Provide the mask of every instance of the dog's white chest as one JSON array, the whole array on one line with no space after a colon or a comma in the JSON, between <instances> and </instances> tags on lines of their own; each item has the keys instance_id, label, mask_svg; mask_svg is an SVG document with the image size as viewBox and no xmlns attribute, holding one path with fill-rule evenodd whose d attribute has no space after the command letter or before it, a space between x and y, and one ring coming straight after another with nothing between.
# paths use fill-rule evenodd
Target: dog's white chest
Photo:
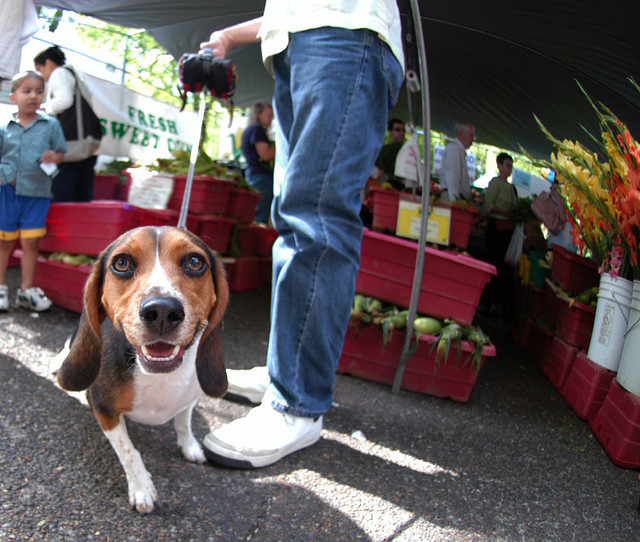
<instances>
[{"instance_id":1,"label":"dog's white chest","mask_svg":"<svg viewBox=\"0 0 640 542\"><path fill-rule=\"evenodd\" d=\"M168 422L179 412L183 410L199 398L203 393L198 383L193 364L189 367L185 367L185 359L182 367L170 373L162 374L144 374L136 366L135 383L136 394L133 409L127 413L127 417L137 422L152 425L159 425Z\"/></svg>"}]
</instances>

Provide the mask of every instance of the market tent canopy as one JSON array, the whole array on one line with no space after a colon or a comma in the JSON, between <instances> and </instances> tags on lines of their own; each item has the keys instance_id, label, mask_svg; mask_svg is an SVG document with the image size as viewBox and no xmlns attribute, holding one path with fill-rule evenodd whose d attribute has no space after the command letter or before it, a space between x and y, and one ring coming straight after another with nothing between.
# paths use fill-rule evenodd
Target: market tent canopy
<instances>
[{"instance_id":1,"label":"market tent canopy","mask_svg":"<svg viewBox=\"0 0 640 542\"><path fill-rule=\"evenodd\" d=\"M534 113L557 137L586 140L581 124L596 134L596 119L577 82L581 84L592 98L609 106L629 127L636 137L640 139L640 94L627 79L631 77L640 82L640 42L637 38L637 24L640 8L633 2L612 2L595 5L571 0L523 0L516 2L497 0L487 3L470 0L452 0L448 2L419 1L427 51L432 119L432 128L452 135L455 120L464 119L476 124L478 141L517 151L520 145L536 157L548 157L551 147L535 124ZM100 0L35 0L37 5L67 9L123 26L148 29L173 56L195 51L213 30L260 16L265 2L246 0ZM270 100L273 82L262 66L259 45L251 44L231 51L230 56L236 62L240 83L235 96L235 105L246 106L258 100ZM407 94L404 88L392 115L408 120ZM415 107L414 117L419 124L421 112Z\"/></svg>"}]
</instances>

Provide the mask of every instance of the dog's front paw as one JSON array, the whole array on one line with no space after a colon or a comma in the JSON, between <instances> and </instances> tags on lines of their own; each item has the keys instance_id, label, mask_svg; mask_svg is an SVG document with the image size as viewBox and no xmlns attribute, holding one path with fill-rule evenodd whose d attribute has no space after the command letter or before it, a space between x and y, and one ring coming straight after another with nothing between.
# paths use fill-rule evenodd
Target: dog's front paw
<instances>
[{"instance_id":1,"label":"dog's front paw","mask_svg":"<svg viewBox=\"0 0 640 542\"><path fill-rule=\"evenodd\" d=\"M128 483L128 487L129 501L131 508L136 510L141 513L149 513L153 511L154 507L154 503L157 499L157 493L149 472L141 473Z\"/></svg>"},{"instance_id":2,"label":"dog's front paw","mask_svg":"<svg viewBox=\"0 0 640 542\"><path fill-rule=\"evenodd\" d=\"M203 451L201 446L195 438L191 438L184 442L178 442L183 455L188 461L198 463L202 463L206 462L206 458Z\"/></svg>"}]
</instances>

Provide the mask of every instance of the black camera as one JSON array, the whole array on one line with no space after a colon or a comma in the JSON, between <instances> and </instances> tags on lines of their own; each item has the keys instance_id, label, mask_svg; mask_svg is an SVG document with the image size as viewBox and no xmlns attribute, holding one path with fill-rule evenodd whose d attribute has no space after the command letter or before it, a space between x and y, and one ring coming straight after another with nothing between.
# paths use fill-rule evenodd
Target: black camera
<instances>
[{"instance_id":1,"label":"black camera","mask_svg":"<svg viewBox=\"0 0 640 542\"><path fill-rule=\"evenodd\" d=\"M184 53L179 60L179 78L185 92L200 92L206 87L213 96L224 99L231 98L235 91L237 79L235 65L232 60L215 58L210 48L205 48L201 53Z\"/></svg>"}]
</instances>

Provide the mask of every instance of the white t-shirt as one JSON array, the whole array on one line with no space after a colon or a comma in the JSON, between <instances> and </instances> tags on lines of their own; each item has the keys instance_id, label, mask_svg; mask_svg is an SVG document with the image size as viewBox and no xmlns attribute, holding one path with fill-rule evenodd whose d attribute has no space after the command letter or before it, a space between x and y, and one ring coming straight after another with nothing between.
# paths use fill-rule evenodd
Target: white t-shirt
<instances>
[{"instance_id":1,"label":"white t-shirt","mask_svg":"<svg viewBox=\"0 0 640 542\"><path fill-rule=\"evenodd\" d=\"M56 116L69 108L73 105L76 81L74 75L66 68L59 66L51 72L47 86L47 95L44 107L46 112L52 116Z\"/></svg>"},{"instance_id":2,"label":"white t-shirt","mask_svg":"<svg viewBox=\"0 0 640 542\"><path fill-rule=\"evenodd\" d=\"M397 3L393 0L327 0L323 1L313 0L267 0L258 36L262 42L262 55L266 68L273 74L272 57L285 50L288 45L290 33L328 26L351 29L368 29L376 32L380 38L387 43L404 69L404 57L402 43L400 18Z\"/></svg>"}]
</instances>

